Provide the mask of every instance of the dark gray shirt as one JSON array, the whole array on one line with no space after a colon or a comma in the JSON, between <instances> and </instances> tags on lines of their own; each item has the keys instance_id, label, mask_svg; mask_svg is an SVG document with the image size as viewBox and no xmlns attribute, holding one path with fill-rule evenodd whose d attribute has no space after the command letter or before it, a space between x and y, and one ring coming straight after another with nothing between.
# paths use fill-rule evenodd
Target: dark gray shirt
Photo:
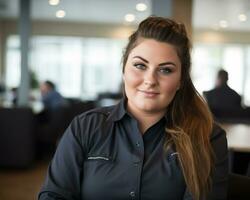
<instances>
[{"instance_id":1,"label":"dark gray shirt","mask_svg":"<svg viewBox=\"0 0 250 200\"><path fill-rule=\"evenodd\" d=\"M180 167L178 163L178 154L173 148L165 152L163 146L166 136L164 127L165 123L165 117L151 127L142 135L138 128L137 122L126 110L123 100L118 105L110 107L92 110L76 117L63 135L53 159L49 167L45 183L39 195L40 200L64 199L71 200L127 200L131 199L154 200L192 200L191 196L186 190L186 184ZM213 187L208 199L226 199L228 169L227 146L225 132L217 126L214 130L211 136L211 142L215 151L216 161L215 159L216 169L213 175Z\"/></svg>"}]
</instances>

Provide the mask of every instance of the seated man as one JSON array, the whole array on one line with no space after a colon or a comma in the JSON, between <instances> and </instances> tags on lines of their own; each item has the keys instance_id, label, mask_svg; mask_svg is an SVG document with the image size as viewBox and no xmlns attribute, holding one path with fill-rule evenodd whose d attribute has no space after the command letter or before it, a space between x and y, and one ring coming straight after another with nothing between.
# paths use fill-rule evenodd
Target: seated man
<instances>
[{"instance_id":1,"label":"seated man","mask_svg":"<svg viewBox=\"0 0 250 200\"><path fill-rule=\"evenodd\" d=\"M230 109L232 108L237 109L241 109L241 97L238 93L228 86L227 82L228 80L228 73L224 70L219 70L217 77L216 84L215 88L211 90L207 91L203 93L206 99L208 104L211 109Z\"/></svg>"},{"instance_id":2,"label":"seated man","mask_svg":"<svg viewBox=\"0 0 250 200\"><path fill-rule=\"evenodd\" d=\"M45 109L51 110L55 109L59 107L62 107L66 105L66 101L65 100L60 94L58 91L56 91L54 83L51 83L53 82L46 80L48 81L43 82L40 86L41 93L42 97L42 99Z\"/></svg>"}]
</instances>

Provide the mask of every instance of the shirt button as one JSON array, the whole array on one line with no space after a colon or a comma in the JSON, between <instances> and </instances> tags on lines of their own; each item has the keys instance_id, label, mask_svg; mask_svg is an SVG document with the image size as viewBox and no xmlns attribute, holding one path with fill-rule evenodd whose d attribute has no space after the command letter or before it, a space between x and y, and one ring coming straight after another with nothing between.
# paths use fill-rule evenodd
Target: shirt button
<instances>
[{"instance_id":1,"label":"shirt button","mask_svg":"<svg viewBox=\"0 0 250 200\"><path fill-rule=\"evenodd\" d=\"M128 194L132 197L135 197L135 193L136 192L132 191Z\"/></svg>"},{"instance_id":2,"label":"shirt button","mask_svg":"<svg viewBox=\"0 0 250 200\"><path fill-rule=\"evenodd\" d=\"M138 147L140 147L140 143L138 142L137 141L135 145Z\"/></svg>"}]
</instances>

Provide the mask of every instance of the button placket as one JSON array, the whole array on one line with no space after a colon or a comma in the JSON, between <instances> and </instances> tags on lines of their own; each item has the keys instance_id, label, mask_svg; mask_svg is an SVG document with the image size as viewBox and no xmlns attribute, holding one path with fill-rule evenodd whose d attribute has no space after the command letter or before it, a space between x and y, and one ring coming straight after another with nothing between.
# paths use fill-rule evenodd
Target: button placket
<instances>
[{"instance_id":1,"label":"button placket","mask_svg":"<svg viewBox=\"0 0 250 200\"><path fill-rule=\"evenodd\" d=\"M136 121L132 121L131 132L131 141L133 141L132 146L133 151L132 156L132 164L134 167L135 168L133 172L135 180L134 184L131 189L129 193L130 199L136 200L134 199L139 199L140 194L139 193L141 185L141 180L144 155L144 150L143 139L141 134L138 128L137 123Z\"/></svg>"}]
</instances>

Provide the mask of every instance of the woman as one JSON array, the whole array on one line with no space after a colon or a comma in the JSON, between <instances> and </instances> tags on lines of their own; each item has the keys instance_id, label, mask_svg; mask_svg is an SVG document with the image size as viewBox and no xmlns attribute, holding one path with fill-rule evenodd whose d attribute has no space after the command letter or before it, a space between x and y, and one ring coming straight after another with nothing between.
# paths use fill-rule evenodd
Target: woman
<instances>
[{"instance_id":1,"label":"woman","mask_svg":"<svg viewBox=\"0 0 250 200\"><path fill-rule=\"evenodd\" d=\"M224 130L213 124L213 120L207 106L195 89L190 78L190 46L184 26L169 19L157 17L149 17L140 23L138 30L131 35L123 59L123 77L125 93L123 100L116 106L95 109L76 117L66 131L59 145L48 171L46 181L38 199L84 199L88 200L113 199L171 200L226 199L228 169L227 144Z\"/></svg>"}]
</instances>

